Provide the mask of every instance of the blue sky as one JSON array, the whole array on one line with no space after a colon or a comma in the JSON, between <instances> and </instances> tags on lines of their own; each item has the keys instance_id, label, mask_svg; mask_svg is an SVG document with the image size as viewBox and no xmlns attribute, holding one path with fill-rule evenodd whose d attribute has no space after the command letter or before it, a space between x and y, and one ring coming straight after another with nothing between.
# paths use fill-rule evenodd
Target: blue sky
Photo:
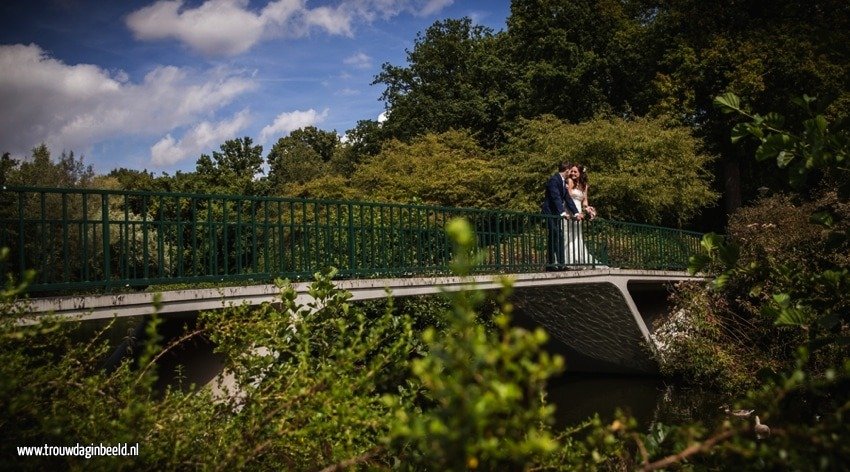
<instances>
[{"instance_id":1,"label":"blue sky","mask_svg":"<svg viewBox=\"0 0 850 472\"><path fill-rule=\"evenodd\" d=\"M101 174L118 167L173 173L177 170L193 170L200 154L213 152L226 140L248 135L268 151L277 139L298 128L310 125L342 134L362 119L377 119L385 105L378 100L384 88L370 84L384 62L402 66L416 36L437 20L467 16L497 31L504 29L510 8L510 0L262 0L151 1L29 0L0 1L0 152L10 151L15 158L24 158L35 145L45 142L56 157L63 151L73 151Z\"/></svg>"}]
</instances>

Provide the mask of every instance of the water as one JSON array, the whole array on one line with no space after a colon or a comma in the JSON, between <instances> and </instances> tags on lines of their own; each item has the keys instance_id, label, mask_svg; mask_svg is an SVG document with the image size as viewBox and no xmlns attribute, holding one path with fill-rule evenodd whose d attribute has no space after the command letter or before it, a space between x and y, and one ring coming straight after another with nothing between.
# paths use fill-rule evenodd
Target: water
<instances>
[{"instance_id":1,"label":"water","mask_svg":"<svg viewBox=\"0 0 850 472\"><path fill-rule=\"evenodd\" d=\"M724 416L720 408L724 400L716 393L681 386L658 377L581 374L568 372L550 382L548 388L548 399L556 406L555 421L558 428L577 424L597 414L606 423L613 421L617 409L629 412L637 421L639 430L646 431L655 423L663 423L669 425L680 424L695 420L711 425Z\"/></svg>"}]
</instances>

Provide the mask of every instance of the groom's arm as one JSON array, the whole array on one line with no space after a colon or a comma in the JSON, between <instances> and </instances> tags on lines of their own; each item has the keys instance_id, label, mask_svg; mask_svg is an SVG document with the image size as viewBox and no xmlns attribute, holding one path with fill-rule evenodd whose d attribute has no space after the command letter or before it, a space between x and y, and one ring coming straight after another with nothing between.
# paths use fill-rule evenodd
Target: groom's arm
<instances>
[{"instance_id":1,"label":"groom's arm","mask_svg":"<svg viewBox=\"0 0 850 472\"><path fill-rule=\"evenodd\" d=\"M553 175L547 182L547 192L548 196L554 200L556 205L557 210L559 215L563 215L565 211L564 204L564 199L560 196L564 194L561 188L563 185L561 179L557 178L557 175Z\"/></svg>"}]
</instances>

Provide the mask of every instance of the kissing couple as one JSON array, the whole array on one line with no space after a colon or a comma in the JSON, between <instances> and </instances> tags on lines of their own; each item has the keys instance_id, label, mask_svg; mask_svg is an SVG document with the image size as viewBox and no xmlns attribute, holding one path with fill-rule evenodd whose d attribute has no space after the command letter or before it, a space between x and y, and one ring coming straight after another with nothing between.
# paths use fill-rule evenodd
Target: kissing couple
<instances>
[{"instance_id":1,"label":"kissing couple","mask_svg":"<svg viewBox=\"0 0 850 472\"><path fill-rule=\"evenodd\" d=\"M583 165L563 162L559 164L558 171L548 179L545 190L545 197L541 208L546 218L548 233L547 270L557 270L572 266L597 266L606 267L589 253L583 240L582 228L584 225L583 221L592 220L596 217L596 210L588 204L588 177Z\"/></svg>"}]
</instances>

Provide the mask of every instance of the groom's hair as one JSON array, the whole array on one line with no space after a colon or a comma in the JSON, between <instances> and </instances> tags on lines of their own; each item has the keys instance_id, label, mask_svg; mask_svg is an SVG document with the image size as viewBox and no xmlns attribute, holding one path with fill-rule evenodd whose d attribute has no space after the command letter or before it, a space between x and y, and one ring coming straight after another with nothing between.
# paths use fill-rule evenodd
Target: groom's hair
<instances>
[{"instance_id":1,"label":"groom's hair","mask_svg":"<svg viewBox=\"0 0 850 472\"><path fill-rule=\"evenodd\" d=\"M568 161L564 161L559 164L559 172L563 172L572 167L574 166L569 162Z\"/></svg>"}]
</instances>

